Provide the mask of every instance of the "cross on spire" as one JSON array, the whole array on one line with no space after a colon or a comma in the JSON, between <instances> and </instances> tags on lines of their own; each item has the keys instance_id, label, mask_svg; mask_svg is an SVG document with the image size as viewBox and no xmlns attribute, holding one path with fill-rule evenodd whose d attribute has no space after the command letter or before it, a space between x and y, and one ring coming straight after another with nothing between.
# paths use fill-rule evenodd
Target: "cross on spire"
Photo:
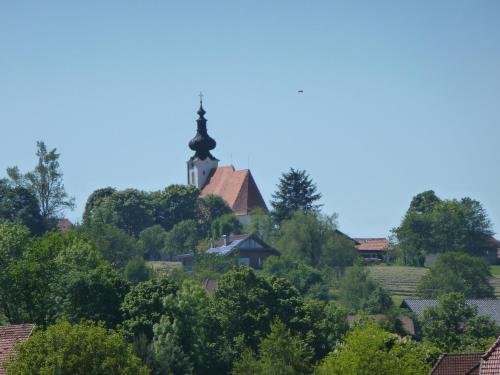
<instances>
[{"instance_id":1,"label":"cross on spire","mask_svg":"<svg viewBox=\"0 0 500 375\"><path fill-rule=\"evenodd\" d=\"M202 104L203 93L201 91L199 94L200 100L200 104Z\"/></svg>"}]
</instances>

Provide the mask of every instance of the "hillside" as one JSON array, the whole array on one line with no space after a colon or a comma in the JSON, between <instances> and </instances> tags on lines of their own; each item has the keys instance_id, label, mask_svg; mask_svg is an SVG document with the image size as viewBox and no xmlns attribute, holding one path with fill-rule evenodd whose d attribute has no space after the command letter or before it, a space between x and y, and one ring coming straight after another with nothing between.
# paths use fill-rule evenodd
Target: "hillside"
<instances>
[{"instance_id":1,"label":"hillside","mask_svg":"<svg viewBox=\"0 0 500 375\"><path fill-rule=\"evenodd\" d=\"M378 265L380 266L370 266L369 268L371 275L387 289L392 295L410 297L415 295L415 290L421 278L428 272L428 268L416 267L394 266ZM493 276L490 282L494 288L496 298L500 298L500 275L495 266L492 269Z\"/></svg>"}]
</instances>

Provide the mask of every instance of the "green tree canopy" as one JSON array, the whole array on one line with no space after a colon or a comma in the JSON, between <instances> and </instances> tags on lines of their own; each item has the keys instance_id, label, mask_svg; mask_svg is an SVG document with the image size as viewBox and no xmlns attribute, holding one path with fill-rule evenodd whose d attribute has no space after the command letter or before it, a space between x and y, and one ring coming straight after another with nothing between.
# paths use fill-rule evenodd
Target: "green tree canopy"
<instances>
[{"instance_id":1,"label":"green tree canopy","mask_svg":"<svg viewBox=\"0 0 500 375\"><path fill-rule=\"evenodd\" d=\"M295 211L290 220L285 220L282 224L280 228L276 245L284 254L304 261L313 266L327 266L337 268L341 274L346 266L352 265L354 260L357 256L357 252L354 243L336 229L335 216L324 216L314 212Z\"/></svg>"},{"instance_id":2,"label":"green tree canopy","mask_svg":"<svg viewBox=\"0 0 500 375\"><path fill-rule=\"evenodd\" d=\"M88 323L78 324L71 324L67 322L59 322L45 330L38 331L25 343L20 344L13 359L7 367L8 375L43 374L102 375L146 375L151 373L146 367L142 366L139 358L133 355L131 348L125 341L121 334L106 329L102 326Z\"/></svg>"},{"instance_id":3,"label":"green tree canopy","mask_svg":"<svg viewBox=\"0 0 500 375\"><path fill-rule=\"evenodd\" d=\"M449 251L464 251L471 255L480 256L493 251L491 240L492 233L491 223L485 210L479 202L469 198L463 198L459 200L441 200L430 190L414 197L406 214L400 226L393 231L400 257L405 264L416 265L422 265L427 254Z\"/></svg>"},{"instance_id":4,"label":"green tree canopy","mask_svg":"<svg viewBox=\"0 0 500 375\"><path fill-rule=\"evenodd\" d=\"M258 351L258 355L254 355L251 350L245 350L233 369L232 374L237 375L275 375L305 375L311 373L311 369L312 349L299 337L293 336L288 328L281 321L275 321L271 326L269 334L261 341Z\"/></svg>"},{"instance_id":5,"label":"green tree canopy","mask_svg":"<svg viewBox=\"0 0 500 375\"><path fill-rule=\"evenodd\" d=\"M430 367L426 361L427 357L426 347L407 338L403 338L385 331L373 321L365 325L355 327L345 338L343 345L329 354L323 362L319 364L315 371L316 375L409 375L428 374Z\"/></svg>"},{"instance_id":6,"label":"green tree canopy","mask_svg":"<svg viewBox=\"0 0 500 375\"><path fill-rule=\"evenodd\" d=\"M214 220L211 225L211 235L213 239L220 239L224 235L240 234L242 232L243 226L234 213L229 213L231 214L226 214Z\"/></svg>"},{"instance_id":7,"label":"green tree canopy","mask_svg":"<svg viewBox=\"0 0 500 375\"><path fill-rule=\"evenodd\" d=\"M489 281L492 276L488 265L482 258L470 256L465 253L455 252L441 253L436 262L431 268L429 272L422 278L418 287L417 291L420 296L426 298L435 298L441 294L452 292L459 292L464 294L466 298L494 298L494 291Z\"/></svg>"},{"instance_id":8,"label":"green tree canopy","mask_svg":"<svg viewBox=\"0 0 500 375\"><path fill-rule=\"evenodd\" d=\"M46 227L40 212L40 207L36 198L36 197L32 191L23 186L13 186L5 179L0 179L0 222L6 220L26 226L32 234L37 235L42 233Z\"/></svg>"},{"instance_id":9,"label":"green tree canopy","mask_svg":"<svg viewBox=\"0 0 500 375\"><path fill-rule=\"evenodd\" d=\"M424 313L421 321L422 333L425 340L438 348L443 352L449 353L458 352L485 351L500 333L500 328L491 318L477 315L477 306L467 304L464 295L460 293L449 293L444 294L439 297L437 306L428 308Z\"/></svg>"},{"instance_id":10,"label":"green tree canopy","mask_svg":"<svg viewBox=\"0 0 500 375\"><path fill-rule=\"evenodd\" d=\"M18 167L12 167L7 169L7 173L14 184L26 188L34 194L38 202L41 217L45 220L53 219L65 209L74 209L74 198L69 198L66 192L62 179L63 175L60 169L59 160L60 154L57 153L55 148L49 151L43 141L38 141L36 154L38 158L38 163L34 170L23 174L19 171Z\"/></svg>"},{"instance_id":11,"label":"green tree canopy","mask_svg":"<svg viewBox=\"0 0 500 375\"><path fill-rule=\"evenodd\" d=\"M356 265L347 271L340 283L339 290L339 298L341 303L352 312L356 312L359 310L363 310L369 313L374 314L383 312L392 307L392 300L389 294L381 285L371 278L368 271L363 267Z\"/></svg>"},{"instance_id":12,"label":"green tree canopy","mask_svg":"<svg viewBox=\"0 0 500 375\"><path fill-rule=\"evenodd\" d=\"M83 225L91 225L94 219L95 211L103 204L102 203L118 191L114 188L110 187L105 188L97 189L88 197L85 207L83 215Z\"/></svg>"},{"instance_id":13,"label":"green tree canopy","mask_svg":"<svg viewBox=\"0 0 500 375\"><path fill-rule=\"evenodd\" d=\"M296 169L291 168L289 172L283 173L277 186L277 190L273 193L272 198L271 205L273 209L273 215L278 223L290 218L293 212L298 211L312 211L316 210L321 206L316 203L321 197L321 193L318 193L316 185L309 176L305 170Z\"/></svg>"},{"instance_id":14,"label":"green tree canopy","mask_svg":"<svg viewBox=\"0 0 500 375\"><path fill-rule=\"evenodd\" d=\"M165 247L165 243L166 237L167 232L160 225L156 224L143 230L139 235L139 246L142 248L145 259L154 260L160 259L160 256Z\"/></svg>"},{"instance_id":15,"label":"green tree canopy","mask_svg":"<svg viewBox=\"0 0 500 375\"><path fill-rule=\"evenodd\" d=\"M197 245L200 239L197 224L195 221L190 219L182 221L174 225L174 227L165 235L165 247L162 251L171 255L180 254L192 253L196 251Z\"/></svg>"}]
</instances>

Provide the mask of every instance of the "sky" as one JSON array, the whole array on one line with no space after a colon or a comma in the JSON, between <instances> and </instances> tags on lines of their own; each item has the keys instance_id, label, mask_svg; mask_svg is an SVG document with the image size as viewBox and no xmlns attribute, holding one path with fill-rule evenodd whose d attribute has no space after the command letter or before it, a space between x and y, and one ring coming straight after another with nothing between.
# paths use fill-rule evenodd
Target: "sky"
<instances>
[{"instance_id":1,"label":"sky","mask_svg":"<svg viewBox=\"0 0 500 375\"><path fill-rule=\"evenodd\" d=\"M195 135L199 91L203 92L209 133L218 143L213 153L223 165L232 164L238 169L249 168L268 203L282 173L292 167L307 170L321 194L324 213L337 213L339 228L353 237L385 237L399 224L414 194L431 189L442 198L470 197L481 201L494 225L495 233L500 231L500 2L495 0L343 1L298 0L254 1L119 1L5 1L0 3L0 171L17 164L22 171L30 170L36 165L35 142L43 139L49 148L58 148L67 193L76 198L77 208L66 216L79 222L88 195L96 189L108 186L153 191L174 183L186 183L186 162L192 154L186 144Z\"/></svg>"}]
</instances>

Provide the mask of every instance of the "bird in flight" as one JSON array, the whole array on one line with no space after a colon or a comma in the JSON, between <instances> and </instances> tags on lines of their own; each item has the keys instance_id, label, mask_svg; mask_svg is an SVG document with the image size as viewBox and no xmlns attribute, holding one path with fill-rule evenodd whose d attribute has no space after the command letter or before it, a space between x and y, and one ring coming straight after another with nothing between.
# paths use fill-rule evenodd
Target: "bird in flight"
<instances>
[{"instance_id":1,"label":"bird in flight","mask_svg":"<svg viewBox=\"0 0 500 375\"><path fill-rule=\"evenodd\" d=\"M298 93L303 93L303 90L298 90Z\"/></svg>"}]
</instances>

